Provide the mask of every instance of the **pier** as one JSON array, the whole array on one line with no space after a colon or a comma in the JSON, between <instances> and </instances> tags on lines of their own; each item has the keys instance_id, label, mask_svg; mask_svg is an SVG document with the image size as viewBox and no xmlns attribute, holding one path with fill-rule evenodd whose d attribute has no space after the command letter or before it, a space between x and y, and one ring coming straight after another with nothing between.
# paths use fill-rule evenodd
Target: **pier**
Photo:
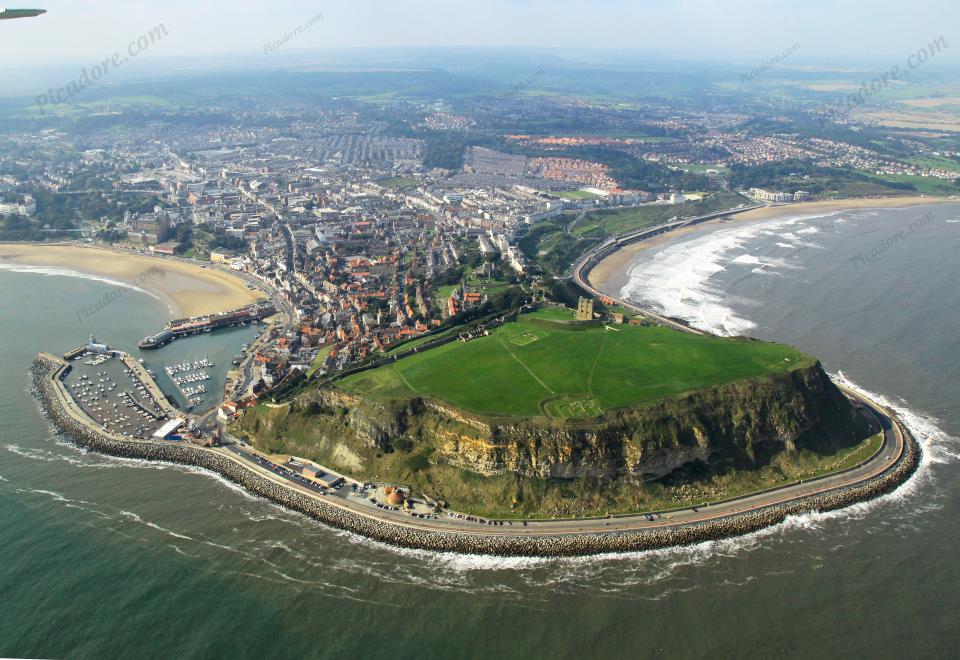
<instances>
[{"instance_id":1,"label":"pier","mask_svg":"<svg viewBox=\"0 0 960 660\"><path fill-rule=\"evenodd\" d=\"M839 509L889 493L909 478L918 466L921 448L891 412L860 394L851 392L881 420L886 432L884 447L873 457L846 471L730 500L673 512L669 517L652 521L642 515L626 515L612 518L530 521L523 525L483 526L453 518L430 515L418 518L401 511L377 509L363 496L341 491L321 492L297 480L293 471L268 459L254 460L238 446L208 447L188 442L130 438L102 428L76 404L62 381L71 365L48 354L39 355L33 366L34 386L46 412L69 440L83 447L111 455L192 465L219 474L254 494L332 526L402 547L461 553L477 553L504 556L572 556L664 548L738 536L780 523L790 515Z\"/></svg>"},{"instance_id":2,"label":"pier","mask_svg":"<svg viewBox=\"0 0 960 660\"><path fill-rule=\"evenodd\" d=\"M170 342L183 337L209 332L220 329L255 323L276 313L276 308L272 302L257 302L232 311L202 316L177 319L168 322L164 328L159 332L143 339L139 344L139 349L152 349L159 348Z\"/></svg>"}]
</instances>

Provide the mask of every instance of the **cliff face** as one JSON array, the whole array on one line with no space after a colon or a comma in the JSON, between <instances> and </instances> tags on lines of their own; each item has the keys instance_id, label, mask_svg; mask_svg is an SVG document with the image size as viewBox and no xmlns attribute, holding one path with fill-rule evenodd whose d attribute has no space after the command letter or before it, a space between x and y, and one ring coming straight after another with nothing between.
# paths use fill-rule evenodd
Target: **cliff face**
<instances>
[{"instance_id":1,"label":"cliff face","mask_svg":"<svg viewBox=\"0 0 960 660\"><path fill-rule=\"evenodd\" d=\"M288 417L283 424L312 424L321 426L325 437L334 436L348 445L383 451L429 445L433 448L432 459L486 475L512 473L541 478L614 478L625 475L654 480L693 463L702 466L730 465L742 468L760 466L780 451L829 449L854 444L867 436L868 424L817 365L761 379L742 381L635 408L613 411L596 420L507 419L497 420L476 417L439 402L417 399L405 403L387 404L364 400L330 389L303 396L295 405L295 420Z\"/></svg>"}]
</instances>

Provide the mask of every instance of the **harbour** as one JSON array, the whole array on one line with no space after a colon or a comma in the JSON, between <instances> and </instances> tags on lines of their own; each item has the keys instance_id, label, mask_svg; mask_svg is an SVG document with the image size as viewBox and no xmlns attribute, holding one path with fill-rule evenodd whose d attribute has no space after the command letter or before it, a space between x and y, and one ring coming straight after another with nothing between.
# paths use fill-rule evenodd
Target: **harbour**
<instances>
[{"instance_id":1,"label":"harbour","mask_svg":"<svg viewBox=\"0 0 960 660\"><path fill-rule=\"evenodd\" d=\"M796 653L886 654L931 651L935 640L952 640L953 616L941 605L952 597L942 562L957 527L954 481L957 422L949 394L957 355L936 351L941 339L927 323L931 308L915 295L900 315L862 324L836 317L846 342L838 344L819 330L829 308L869 300L870 296L852 293L826 307L815 298L798 303L808 323L781 325L767 319L768 335L808 347L873 391L900 393L910 404L893 403L919 435L925 458L912 484L874 502L826 514L799 515L774 528L744 537L679 549L568 560L487 558L393 549L304 519L301 515L240 494L235 486L204 471L79 451L52 433L20 378L0 384L0 408L6 423L0 434L0 518L5 530L5 592L21 605L0 626L2 634L48 656L136 653L142 644L142 632L164 619L163 645L171 654L196 655L196 628L209 622L214 643L243 655L270 655L278 641L296 655L315 656L315 622L335 610L356 621L381 620L375 630L362 623L324 628L324 638L331 648L351 648L363 638L365 652L375 654L389 643L402 656L424 650L409 635L426 630L404 618L389 617L397 601L431 614L432 628L451 609L465 613L457 629L473 635L495 627L513 641L532 631L550 631L549 649L617 654L623 648L601 634L609 625L633 631L637 616L647 621L643 631L629 634L629 643L648 644L681 655L694 643L672 632L678 616L701 611L685 620L693 636L710 635L720 650L786 630L785 618L822 631L790 642ZM30 312L2 318L4 363L24 371L38 351L82 345L91 330L139 357L171 396L180 398L162 366L208 356L218 365L210 373L219 380L240 346L253 341L253 327L228 329L136 354L137 339L164 322L164 311L148 296L132 296L80 327L71 314L70 300L97 299L108 287L99 282L0 272L0 300L12 310L18 289L33 286L39 302ZM913 261L891 268L909 283L922 281L953 299L952 274ZM857 359L875 339L869 331L884 328L912 339L885 347L911 363ZM508 658L538 653L528 644L491 640L484 649ZM875 633L898 628L907 610L919 616L914 633L903 637ZM821 598L840 599L851 606L828 616L815 606ZM544 615L579 618L579 629L543 625ZM474 646L453 635L447 652L469 657ZM126 617L137 622L132 630L104 624L104 617ZM57 624L57 636L39 635L44 621ZM32 575L49 574L41 594ZM883 271L876 271L877 287L891 286ZM170 595L169 602L151 597L159 588ZM780 603L759 611L746 603ZM933 234L935 245L949 246L943 235ZM836 278L827 267L817 269L824 278ZM943 416L939 423L919 411ZM861 626L865 616L877 626Z\"/></svg>"},{"instance_id":2,"label":"harbour","mask_svg":"<svg viewBox=\"0 0 960 660\"><path fill-rule=\"evenodd\" d=\"M163 368L183 398L190 403L188 410L204 402L207 391L206 381L212 379L208 370L216 365L206 357L192 361L185 361L173 364L168 364Z\"/></svg>"},{"instance_id":3,"label":"harbour","mask_svg":"<svg viewBox=\"0 0 960 660\"><path fill-rule=\"evenodd\" d=\"M263 319L276 314L276 309L272 302L258 302L228 312L170 320L162 330L141 340L138 345L140 349L156 349L178 339L222 329L258 323Z\"/></svg>"}]
</instances>

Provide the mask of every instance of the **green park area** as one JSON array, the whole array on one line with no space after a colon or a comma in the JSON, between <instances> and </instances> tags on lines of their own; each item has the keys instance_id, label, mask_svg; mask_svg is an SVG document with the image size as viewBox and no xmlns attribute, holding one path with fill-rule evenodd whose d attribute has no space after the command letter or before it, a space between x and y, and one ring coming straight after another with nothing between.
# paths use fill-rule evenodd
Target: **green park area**
<instances>
[{"instance_id":1,"label":"green park area","mask_svg":"<svg viewBox=\"0 0 960 660\"><path fill-rule=\"evenodd\" d=\"M561 191L553 194L563 199L574 200L593 199L601 197L599 194L585 190L581 190L577 190Z\"/></svg>"},{"instance_id":2,"label":"green park area","mask_svg":"<svg viewBox=\"0 0 960 660\"><path fill-rule=\"evenodd\" d=\"M384 186L394 188L403 188L416 187L420 182L416 179L408 177L392 177L381 181L379 183Z\"/></svg>"},{"instance_id":3,"label":"green park area","mask_svg":"<svg viewBox=\"0 0 960 660\"><path fill-rule=\"evenodd\" d=\"M608 410L627 407L707 387L810 365L813 359L789 347L760 341L699 336L656 326L590 324L573 322L572 311L549 308L525 315L492 331L490 335L464 342L456 341L375 369L348 376L335 384L338 388L370 398L392 400L422 396L443 400L464 410L481 415L504 416L594 417Z\"/></svg>"}]
</instances>

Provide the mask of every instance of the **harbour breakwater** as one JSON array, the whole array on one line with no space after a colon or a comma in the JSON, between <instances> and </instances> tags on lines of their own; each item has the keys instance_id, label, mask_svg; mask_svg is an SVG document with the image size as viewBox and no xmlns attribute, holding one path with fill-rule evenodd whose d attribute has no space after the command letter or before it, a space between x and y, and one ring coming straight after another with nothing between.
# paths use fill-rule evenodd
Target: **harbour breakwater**
<instances>
[{"instance_id":1,"label":"harbour breakwater","mask_svg":"<svg viewBox=\"0 0 960 660\"><path fill-rule=\"evenodd\" d=\"M474 533L424 529L383 520L350 511L271 480L218 451L180 443L131 441L115 438L84 422L68 409L58 379L66 363L50 355L42 354L32 364L33 389L45 412L64 438L85 449L119 457L159 461L190 466L209 471L239 485L252 494L336 528L345 530L382 542L402 547L435 551L502 556L557 557L649 550L686 545L744 535L779 523L792 515L835 510L878 497L894 490L911 476L919 465L920 447L904 428L904 449L897 460L881 474L861 482L826 492L702 522L638 530L535 535Z\"/></svg>"}]
</instances>

